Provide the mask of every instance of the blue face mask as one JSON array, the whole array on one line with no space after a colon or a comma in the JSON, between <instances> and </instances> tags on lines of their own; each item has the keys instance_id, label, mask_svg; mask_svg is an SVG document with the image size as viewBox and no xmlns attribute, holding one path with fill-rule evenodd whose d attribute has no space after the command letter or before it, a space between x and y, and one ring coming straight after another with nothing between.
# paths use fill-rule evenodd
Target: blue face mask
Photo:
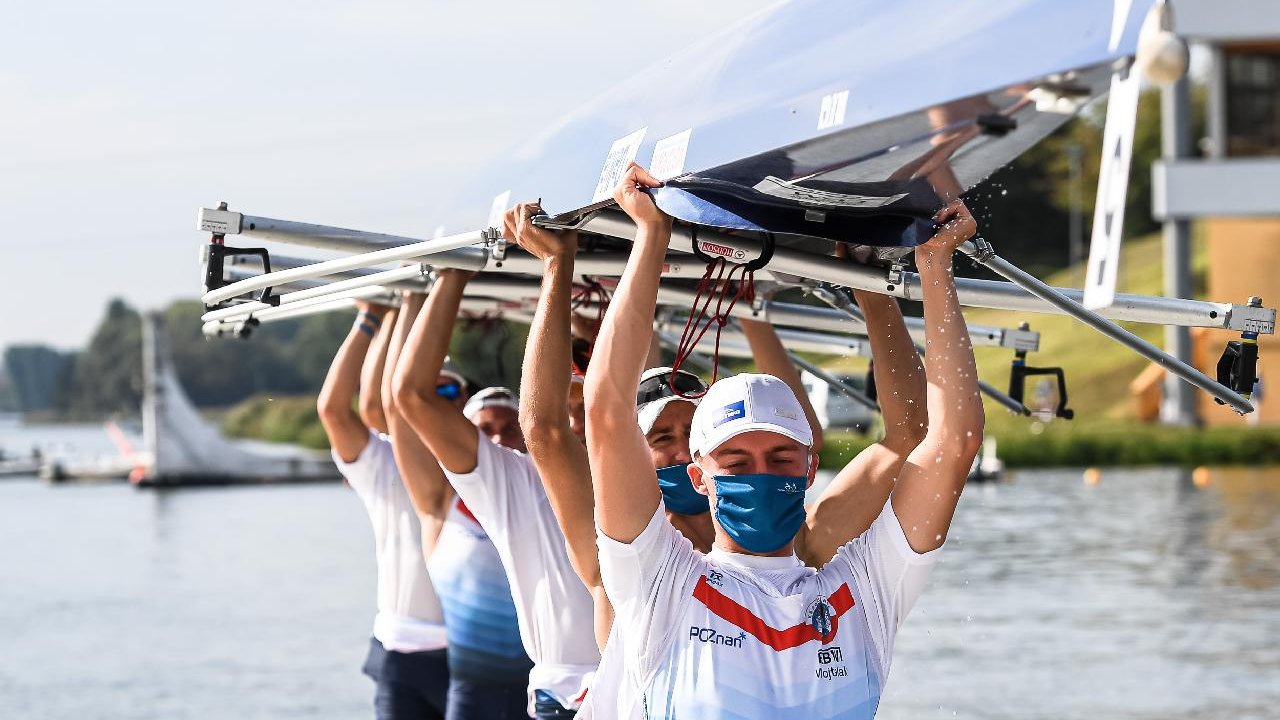
<instances>
[{"instance_id":1,"label":"blue face mask","mask_svg":"<svg viewBox=\"0 0 1280 720\"><path fill-rule=\"evenodd\" d=\"M735 543L752 553L767 553L775 551L792 541L803 523L806 515L804 504L807 477L762 473L738 475L713 475L717 498L715 516L721 527Z\"/></svg>"},{"instance_id":2,"label":"blue face mask","mask_svg":"<svg viewBox=\"0 0 1280 720\"><path fill-rule=\"evenodd\" d=\"M684 515L696 515L708 512L710 508L708 497L700 493L693 487L688 472L688 464L678 464L657 469L657 478L666 508L672 512Z\"/></svg>"}]
</instances>

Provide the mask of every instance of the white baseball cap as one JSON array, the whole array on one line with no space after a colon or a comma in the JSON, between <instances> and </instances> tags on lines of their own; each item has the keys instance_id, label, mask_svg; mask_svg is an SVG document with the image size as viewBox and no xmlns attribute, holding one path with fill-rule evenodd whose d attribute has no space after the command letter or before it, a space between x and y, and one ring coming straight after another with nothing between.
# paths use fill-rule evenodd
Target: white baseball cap
<instances>
[{"instance_id":1,"label":"white baseball cap","mask_svg":"<svg viewBox=\"0 0 1280 720\"><path fill-rule=\"evenodd\" d=\"M440 376L448 377L457 381L465 393L468 384L466 379L447 356L439 373Z\"/></svg>"},{"instance_id":2,"label":"white baseball cap","mask_svg":"<svg viewBox=\"0 0 1280 720\"><path fill-rule=\"evenodd\" d=\"M492 407L505 407L518 412L518 396L508 388L500 387L489 387L475 394L468 400L463 409L464 416L469 420L482 409Z\"/></svg>"},{"instance_id":3,"label":"white baseball cap","mask_svg":"<svg viewBox=\"0 0 1280 720\"><path fill-rule=\"evenodd\" d=\"M662 411L669 403L679 401L688 402L696 406L700 398L684 397L670 389L673 383L679 391L686 393L703 393L706 389L705 383L694 374L683 371L677 371L670 367L656 367L648 370L642 375L637 392L637 421L643 434L648 434Z\"/></svg>"},{"instance_id":4,"label":"white baseball cap","mask_svg":"<svg viewBox=\"0 0 1280 720\"><path fill-rule=\"evenodd\" d=\"M807 446L812 446L812 430L801 405L791 388L778 378L770 375L745 373L719 380L711 386L694 413L690 438L690 451L696 455L705 456L731 438L746 432L760 430L781 434Z\"/></svg>"}]
</instances>

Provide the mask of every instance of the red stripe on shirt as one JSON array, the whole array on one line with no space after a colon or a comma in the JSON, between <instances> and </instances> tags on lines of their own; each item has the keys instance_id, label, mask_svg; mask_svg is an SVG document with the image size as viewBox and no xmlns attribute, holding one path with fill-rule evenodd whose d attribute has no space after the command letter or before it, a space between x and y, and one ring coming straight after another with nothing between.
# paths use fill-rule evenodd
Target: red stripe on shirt
<instances>
[{"instance_id":1,"label":"red stripe on shirt","mask_svg":"<svg viewBox=\"0 0 1280 720\"><path fill-rule=\"evenodd\" d=\"M456 500L456 506L460 513L478 525L480 524L474 515L460 498Z\"/></svg>"},{"instance_id":2,"label":"red stripe on shirt","mask_svg":"<svg viewBox=\"0 0 1280 720\"><path fill-rule=\"evenodd\" d=\"M853 607L855 603L847 583L843 585L826 600L835 611L831 621L831 631L825 638L810 624L802 623L783 630L773 628L747 608L710 585L706 577L701 576L692 595L700 601L714 614L738 627L779 652L800 646L814 639L824 644L833 640L837 630L839 617Z\"/></svg>"}]
</instances>

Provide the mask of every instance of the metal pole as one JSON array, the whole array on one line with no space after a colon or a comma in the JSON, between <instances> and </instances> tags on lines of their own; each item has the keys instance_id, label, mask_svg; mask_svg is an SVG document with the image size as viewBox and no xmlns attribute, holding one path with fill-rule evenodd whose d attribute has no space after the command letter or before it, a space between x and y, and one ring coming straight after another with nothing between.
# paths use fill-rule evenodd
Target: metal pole
<instances>
[{"instance_id":1,"label":"metal pole","mask_svg":"<svg viewBox=\"0 0 1280 720\"><path fill-rule=\"evenodd\" d=\"M1101 315L1115 320L1245 330L1269 333L1274 330L1275 310L1223 303L1117 293L1111 306L1100 311ZM923 294L918 273L902 272L900 277L889 281L884 270L798 251L790 248L778 247L766 268L822 282L919 301ZM1013 283L956 277L955 282L959 299L963 305L1009 310L1074 315ZM636 229L627 217L606 211L591 217L582 228L587 231L634 241ZM698 238L744 251L752 258L761 249L758 241L703 229L698 232ZM675 226L670 245L673 250L689 252L692 246L688 227ZM1053 288L1056 295L1070 298L1077 306L1084 293L1079 289Z\"/></svg>"},{"instance_id":2,"label":"metal pole","mask_svg":"<svg viewBox=\"0 0 1280 720\"><path fill-rule=\"evenodd\" d=\"M216 321L248 313L267 310L274 307L282 307L312 298L338 293L342 291L374 285L384 285L395 282L424 277L424 266L415 264L409 266L373 273L283 294L279 296L279 304L275 305L255 301L239 304L205 313L200 319L205 322Z\"/></svg>"},{"instance_id":3,"label":"metal pole","mask_svg":"<svg viewBox=\"0 0 1280 720\"><path fill-rule=\"evenodd\" d=\"M859 308L847 297L841 293L820 286L814 289L814 295L834 308L844 313L857 322L861 324L862 330L866 332L866 325L865 318ZM986 382L978 379L980 391L1013 413L1025 416L1031 416L1031 411L1013 398ZM925 353L925 348L917 344L915 346L918 353L923 357Z\"/></svg>"},{"instance_id":4,"label":"metal pole","mask_svg":"<svg viewBox=\"0 0 1280 720\"><path fill-rule=\"evenodd\" d=\"M1112 306L1102 311L1103 316L1117 320L1230 329L1270 334L1274 331L1275 309L1233 304L1118 293ZM201 209L201 229L234 234L241 232L283 242L349 249L376 247L396 252L394 259L402 258L404 246L391 244L403 239L410 245L414 239L251 216L220 210ZM907 271L890 281L882 269L833 261L828 257L778 247L769 268L815 280L915 300L920 299L919 276ZM960 300L964 305L1035 312L1062 313L1060 309L1010 283L964 278L955 279ZM482 247L463 247L432 257L428 264L476 270L497 268L500 262L490 259ZM622 214L605 210L587 219L582 230L633 240L636 227ZM753 254L759 249L758 242L704 229L699 237ZM673 233L671 249L687 253L692 249L688 228L678 226ZM376 261L367 254L343 267L364 267L388 261L393 256L377 256ZM520 271L537 273L536 260L516 254L501 263L503 268L527 260L531 269ZM229 293L225 287L219 293L221 300L250 290L249 286L238 286ZM1059 288L1058 293L1078 300L1080 290ZM686 260L675 274L687 278L691 265ZM253 290L290 280L274 277ZM408 257L424 257L409 252Z\"/></svg>"},{"instance_id":5,"label":"metal pole","mask_svg":"<svg viewBox=\"0 0 1280 720\"><path fill-rule=\"evenodd\" d=\"M1161 100L1162 132L1162 156L1170 161L1191 156L1191 107L1189 79L1185 76L1163 89ZM1190 221L1185 218L1167 218L1163 224L1163 261L1164 295L1171 297L1189 297L1193 295L1190 254ZM1170 372L1164 379L1160 418L1166 424L1184 426L1197 424L1196 402L1193 389ZM1165 331L1165 343L1167 351L1181 362L1191 364L1191 342L1189 329L1179 326L1166 326Z\"/></svg>"},{"instance_id":6,"label":"metal pole","mask_svg":"<svg viewBox=\"0 0 1280 720\"><path fill-rule=\"evenodd\" d=\"M1076 142L1067 147L1069 166L1069 191L1070 195L1069 228L1069 266L1082 268L1084 240L1083 217L1083 179L1082 166L1083 148ZM1083 269L1080 269L1079 285L1083 285Z\"/></svg>"},{"instance_id":7,"label":"metal pole","mask_svg":"<svg viewBox=\"0 0 1280 720\"><path fill-rule=\"evenodd\" d=\"M1189 365L1169 355L1157 347L1125 330L1115 323L1087 309L1083 305L1018 268L994 253L989 244L980 238L975 242L966 242L960 248L966 255L1046 302L1164 367L1171 373L1208 392L1242 414L1254 411L1254 407L1248 400Z\"/></svg>"},{"instance_id":8,"label":"metal pole","mask_svg":"<svg viewBox=\"0 0 1280 720\"><path fill-rule=\"evenodd\" d=\"M263 274L251 279L236 282L206 293L201 300L207 307L240 295L296 280L320 277L348 270L357 269L394 261L422 257L483 242L487 239L485 231L475 231L456 235L317 263L313 265Z\"/></svg>"},{"instance_id":9,"label":"metal pole","mask_svg":"<svg viewBox=\"0 0 1280 720\"><path fill-rule=\"evenodd\" d=\"M794 364L818 378L830 386L871 411L879 413L880 409L878 405L865 395L839 378L832 375L822 368L787 350L788 356Z\"/></svg>"}]
</instances>

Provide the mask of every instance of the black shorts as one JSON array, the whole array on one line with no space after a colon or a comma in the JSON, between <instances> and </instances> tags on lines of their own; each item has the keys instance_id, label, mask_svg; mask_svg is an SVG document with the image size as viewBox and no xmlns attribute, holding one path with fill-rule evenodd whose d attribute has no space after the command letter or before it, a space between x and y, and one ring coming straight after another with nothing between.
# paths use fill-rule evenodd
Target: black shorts
<instances>
[{"instance_id":1,"label":"black shorts","mask_svg":"<svg viewBox=\"0 0 1280 720\"><path fill-rule=\"evenodd\" d=\"M527 683L506 683L500 684L477 682L457 677L452 677L448 693L447 716L449 720L528 720L527 703Z\"/></svg>"},{"instance_id":2,"label":"black shorts","mask_svg":"<svg viewBox=\"0 0 1280 720\"><path fill-rule=\"evenodd\" d=\"M572 720L576 714L576 710L571 710L563 707L553 695L542 690L535 690L535 710L537 720Z\"/></svg>"},{"instance_id":3,"label":"black shorts","mask_svg":"<svg viewBox=\"0 0 1280 720\"><path fill-rule=\"evenodd\" d=\"M375 706L377 720L444 720L450 681L446 649L408 653L385 650L377 639L373 638L363 671L376 681Z\"/></svg>"}]
</instances>

